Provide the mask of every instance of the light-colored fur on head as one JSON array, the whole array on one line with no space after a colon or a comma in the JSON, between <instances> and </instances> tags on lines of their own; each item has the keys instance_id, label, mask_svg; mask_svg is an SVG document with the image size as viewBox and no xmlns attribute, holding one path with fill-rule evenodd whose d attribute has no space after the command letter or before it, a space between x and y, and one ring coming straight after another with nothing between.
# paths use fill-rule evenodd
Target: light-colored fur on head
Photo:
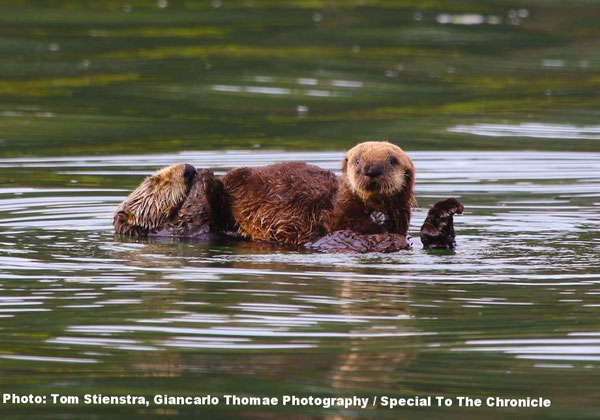
<instances>
[{"instance_id":1,"label":"light-colored fur on head","mask_svg":"<svg viewBox=\"0 0 600 420\"><path fill-rule=\"evenodd\" d=\"M166 221L173 210L183 202L189 190L189 180L185 177L186 164L182 163L164 168L145 179L120 205L115 213L115 221L119 213L124 213L127 217L127 225L138 226L147 229L152 229L158 227Z\"/></svg>"},{"instance_id":2,"label":"light-colored fur on head","mask_svg":"<svg viewBox=\"0 0 600 420\"><path fill-rule=\"evenodd\" d=\"M388 142L368 141L357 145L347 152L342 165L342 172L346 175L351 191L365 201L380 196L391 196L402 193L407 194L408 202L411 207L417 204L413 193L415 169L411 160L401 148ZM371 168L379 170L381 175L374 177L367 176L367 171Z\"/></svg>"}]
</instances>

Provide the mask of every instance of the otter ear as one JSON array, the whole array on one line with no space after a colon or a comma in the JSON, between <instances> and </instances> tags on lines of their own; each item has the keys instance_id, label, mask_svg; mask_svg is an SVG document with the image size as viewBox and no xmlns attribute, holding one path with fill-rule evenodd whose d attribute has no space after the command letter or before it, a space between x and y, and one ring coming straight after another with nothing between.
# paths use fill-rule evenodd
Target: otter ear
<instances>
[{"instance_id":1,"label":"otter ear","mask_svg":"<svg viewBox=\"0 0 600 420\"><path fill-rule=\"evenodd\" d=\"M347 171L348 159L348 154L346 154L343 160L341 170L344 175Z\"/></svg>"},{"instance_id":2,"label":"otter ear","mask_svg":"<svg viewBox=\"0 0 600 420\"><path fill-rule=\"evenodd\" d=\"M404 190L408 197L407 203L411 208L415 208L417 206L417 202L416 198L414 194L415 172L414 166L411 161L411 165L405 175L406 177L406 184Z\"/></svg>"},{"instance_id":3,"label":"otter ear","mask_svg":"<svg viewBox=\"0 0 600 420\"><path fill-rule=\"evenodd\" d=\"M415 172L414 166L411 162L409 167L405 170L404 177L404 186L398 197L402 203L405 208L411 209L417 207L417 202L416 198L414 194Z\"/></svg>"}]
</instances>

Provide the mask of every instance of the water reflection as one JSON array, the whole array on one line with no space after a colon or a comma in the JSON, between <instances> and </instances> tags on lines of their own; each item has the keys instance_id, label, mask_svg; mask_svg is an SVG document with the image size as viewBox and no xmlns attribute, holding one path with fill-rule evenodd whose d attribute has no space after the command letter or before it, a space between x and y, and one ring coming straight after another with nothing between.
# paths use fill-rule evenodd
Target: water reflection
<instances>
[{"instance_id":1,"label":"water reflection","mask_svg":"<svg viewBox=\"0 0 600 420\"><path fill-rule=\"evenodd\" d=\"M417 168L417 195L420 202L410 231L414 234L433 200L456 195L466 204L466 214L456 219L459 247L453 252L423 251L416 236L413 250L390 255L352 255L318 254L256 244L167 242L113 237L110 224L113 208L143 176L166 164L185 161L223 173L231 167L301 159L337 171L343 153L226 152L192 152L130 156L94 156L71 158L0 159L0 167L7 172L27 171L37 178L59 175L76 182L70 187L20 185L0 190L0 315L3 325L0 365L25 363L34 371L53 365L67 367L76 376L87 366L121 369L123 374L151 378L180 378L192 375L213 375L227 382L241 377L276 384L294 377L296 393L314 385L344 392L362 390L442 392L434 386L447 374L458 388L463 382L456 372L466 369L486 375L485 390L503 389L503 378L492 373L499 367L517 364L522 386L540 386L534 372L594 371L600 358L595 337L600 279L598 263L600 218L600 156L594 153L510 152L411 152ZM195 382L195 388L213 392L205 385ZM436 380L422 382L423 374Z\"/></svg>"},{"instance_id":2,"label":"water reflection","mask_svg":"<svg viewBox=\"0 0 600 420\"><path fill-rule=\"evenodd\" d=\"M534 138L565 139L579 139L600 140L600 126L582 126L535 123L522 123L517 125L511 124L478 124L470 126L466 125L461 125L449 128L448 132L465 133L482 136L505 137L529 137Z\"/></svg>"},{"instance_id":3,"label":"water reflection","mask_svg":"<svg viewBox=\"0 0 600 420\"><path fill-rule=\"evenodd\" d=\"M111 211L134 183L157 165L189 160L199 167L211 167L220 172L242 164L255 165L284 160L305 160L333 170L340 164L341 153L233 153L189 152L180 154L151 156L15 159L0 159L3 168L53 171L75 177L111 177L125 188L15 188L4 190L0 205L4 241L0 250L5 294L0 301L2 316L19 318L30 312L50 312L59 316L64 311L98 311L98 321L67 323L45 344L62 348L97 347L104 352L122 350L157 351L161 349L292 350L324 348L346 348L333 382L340 383L345 373L362 363L359 354L376 342L384 348L400 340L427 340L445 331L415 325L413 310L437 312L457 305L465 310L536 307L540 299L523 294L505 295L502 287L530 286L555 289L561 304L595 307L593 287L600 279L594 258L600 243L590 240L598 231L599 156L592 154L533 152L478 152L412 153L418 172L417 193L423 206L414 214L415 226L423 219L428 204L443 196L459 196L467 205L467 214L457 220L460 247L453 253L423 252L416 237L413 251L391 255L339 255L315 254L254 245L167 243L138 240L113 240L110 227ZM409 292L415 287L422 291L445 285L447 298L424 299ZM513 354L514 347L475 346L472 340L461 351L498 351ZM469 288L484 284L493 288L483 295ZM396 364L378 354L370 363ZM17 286L27 279L27 294ZM107 324L105 313L120 321ZM404 361L413 358L403 353L398 359ZM560 289L568 286L576 288L570 292Z\"/></svg>"}]
</instances>

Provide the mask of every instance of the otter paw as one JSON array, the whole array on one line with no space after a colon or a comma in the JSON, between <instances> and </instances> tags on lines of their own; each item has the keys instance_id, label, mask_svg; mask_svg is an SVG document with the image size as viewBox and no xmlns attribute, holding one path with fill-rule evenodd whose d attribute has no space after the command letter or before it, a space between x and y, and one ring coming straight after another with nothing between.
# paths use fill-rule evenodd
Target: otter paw
<instances>
[{"instance_id":1,"label":"otter paw","mask_svg":"<svg viewBox=\"0 0 600 420\"><path fill-rule=\"evenodd\" d=\"M191 164L182 163L164 168L147 178L132 192L126 198L118 207L113 218L113 224L116 233L134 236L146 236L150 230L157 228L173 217L185 199L196 176L196 170Z\"/></svg>"},{"instance_id":2,"label":"otter paw","mask_svg":"<svg viewBox=\"0 0 600 420\"><path fill-rule=\"evenodd\" d=\"M464 210L464 206L455 198L450 198L438 201L432 206L432 208L429 213L435 212L440 217L451 217L455 214L462 214Z\"/></svg>"},{"instance_id":3,"label":"otter paw","mask_svg":"<svg viewBox=\"0 0 600 420\"><path fill-rule=\"evenodd\" d=\"M209 170L203 169L197 171L185 199L179 208L178 212L158 229L154 229L149 232L149 236L185 238L203 240L218 234L223 230L217 220L224 211L219 207L225 196L221 181Z\"/></svg>"},{"instance_id":4,"label":"otter paw","mask_svg":"<svg viewBox=\"0 0 600 420\"><path fill-rule=\"evenodd\" d=\"M429 211L426 219L421 228L420 235L424 248L432 248L451 249L456 246L453 219L454 214L462 214L464 210L464 206L455 198L448 198L450 199L441 200L435 203Z\"/></svg>"}]
</instances>

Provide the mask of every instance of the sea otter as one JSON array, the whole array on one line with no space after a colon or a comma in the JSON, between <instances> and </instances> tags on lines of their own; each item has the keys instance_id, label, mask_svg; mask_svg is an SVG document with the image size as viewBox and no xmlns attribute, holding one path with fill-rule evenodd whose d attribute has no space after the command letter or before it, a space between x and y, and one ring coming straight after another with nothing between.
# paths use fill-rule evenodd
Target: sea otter
<instances>
[{"instance_id":1,"label":"sea otter","mask_svg":"<svg viewBox=\"0 0 600 420\"><path fill-rule=\"evenodd\" d=\"M299 162L282 163L256 168L242 168L229 171L222 179L238 235L254 240L265 240L294 245L301 245L335 231L348 230L362 234L371 234L387 232L406 235L410 220L411 209L415 201L413 192L414 180L414 167L410 159L398 146L385 142L364 142L347 152L342 165L342 175L338 178L333 172Z\"/></svg>"},{"instance_id":2,"label":"sea otter","mask_svg":"<svg viewBox=\"0 0 600 420\"><path fill-rule=\"evenodd\" d=\"M332 251L389 252L410 247L406 239L414 197L414 166L409 158L398 146L385 142L364 142L348 151L342 163L342 175L337 177L333 172L299 162L280 163L258 168L243 168L232 170L219 179L207 170L195 171L190 164L175 165L160 171L148 178L121 203L113 219L116 232L133 236L160 236L205 238L226 233L244 239L268 241L295 246Z\"/></svg>"}]
</instances>

